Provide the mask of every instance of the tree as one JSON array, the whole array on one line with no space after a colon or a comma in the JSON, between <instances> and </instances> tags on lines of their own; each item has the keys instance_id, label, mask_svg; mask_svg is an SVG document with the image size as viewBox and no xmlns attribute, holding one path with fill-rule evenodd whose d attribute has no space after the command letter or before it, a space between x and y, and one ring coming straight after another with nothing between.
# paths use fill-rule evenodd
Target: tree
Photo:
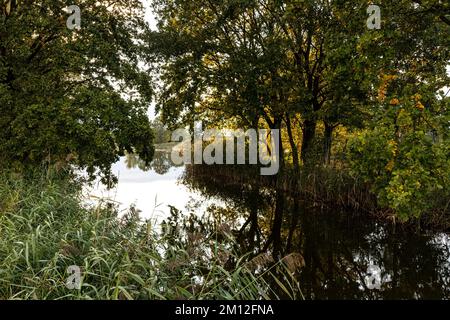
<instances>
[{"instance_id":1,"label":"tree","mask_svg":"<svg viewBox=\"0 0 450 320\"><path fill-rule=\"evenodd\" d=\"M73 1L53 0L7 0L0 3L0 105L2 109L0 120L0 161L2 165L21 169L43 164L47 165L71 163L86 169L92 175L99 169L104 178L110 178L110 166L127 152L134 152L149 163L153 156L152 133L146 113L152 96L151 79L148 70L142 69L142 61L146 59L148 52L142 41L142 37L149 30L142 16L144 11L140 1L78 1L81 11L81 29L70 30L65 24L70 15L62 10Z\"/></svg>"},{"instance_id":2,"label":"tree","mask_svg":"<svg viewBox=\"0 0 450 320\"><path fill-rule=\"evenodd\" d=\"M367 1L289 0L284 1L274 0L181 1L159 0L154 3L160 29L149 37L149 42L162 67L161 78L164 84L158 98L158 109L162 114L163 121L173 124L180 122L189 123L199 118L214 123L233 122L241 126L264 126L286 130L293 155L293 165L299 173L300 160L317 166L317 159L312 156L319 125L324 127L323 160L329 162L333 131L339 124L351 129L376 128L394 132L381 135L382 145L386 145L393 136L410 146L423 140L402 138L397 122L398 114L391 112L393 105L399 105L411 111L411 96L419 94L426 98L428 109L433 110L431 117L416 117L408 130L421 133L424 138L429 132L448 128L446 112L447 99L437 100L436 95L439 89L449 84L446 69L448 62L448 6L439 1L385 1L381 4L382 18L382 30L368 30L367 25ZM374 184L379 172L370 171L381 163L372 163L372 146L368 141L367 148L357 147L359 154L352 153L352 161L368 160L364 169ZM393 75L397 78L392 83L395 87L386 97L385 88ZM301 129L301 146L297 144L296 125ZM431 175L435 177L438 172L431 170ZM445 150L436 153L447 155ZM436 121L445 125L436 126ZM402 151L408 153L408 147Z\"/></svg>"},{"instance_id":3,"label":"tree","mask_svg":"<svg viewBox=\"0 0 450 320\"><path fill-rule=\"evenodd\" d=\"M368 35L360 41L361 50L367 58L375 62L371 71L374 76L378 73L378 80L374 81L376 90L369 107L373 119L366 122L366 130L353 138L350 144L350 158L354 172L372 185L381 205L394 209L401 219L406 220L419 217L424 213L433 209L441 198L448 199L449 194L445 187L450 183L449 114L449 102L448 89L442 90L450 81L447 69L450 56L449 47L449 26L442 18L442 14L450 11L436 1L417 2L403 1L392 5L394 10L386 12L386 24L383 30ZM439 6L443 10L435 10Z\"/></svg>"},{"instance_id":4,"label":"tree","mask_svg":"<svg viewBox=\"0 0 450 320\"><path fill-rule=\"evenodd\" d=\"M154 143L157 144L162 144L171 142L171 133L158 117L157 118L150 122L154 133Z\"/></svg>"},{"instance_id":5,"label":"tree","mask_svg":"<svg viewBox=\"0 0 450 320\"><path fill-rule=\"evenodd\" d=\"M367 82L362 72L367 65L358 57L357 46L358 36L365 31L364 15L366 11L363 3L343 4L326 1L237 1L177 2L176 8L171 1L156 1L156 10L160 19L160 32L153 35L152 41L163 65L162 78L165 84L160 96L158 107L165 121L176 122L181 117L186 120L201 116L215 122L233 119L243 126L258 126L261 120L270 128L286 128L293 153L294 167L299 168L299 151L302 159L306 162L316 135L316 128L319 121L324 121L329 138L333 128L340 124L362 123L357 118L362 114L359 110L367 95ZM295 124L300 124L302 135L301 147L296 145L293 133ZM347 19L355 11L356 18ZM328 140L327 155L331 146Z\"/></svg>"}]
</instances>

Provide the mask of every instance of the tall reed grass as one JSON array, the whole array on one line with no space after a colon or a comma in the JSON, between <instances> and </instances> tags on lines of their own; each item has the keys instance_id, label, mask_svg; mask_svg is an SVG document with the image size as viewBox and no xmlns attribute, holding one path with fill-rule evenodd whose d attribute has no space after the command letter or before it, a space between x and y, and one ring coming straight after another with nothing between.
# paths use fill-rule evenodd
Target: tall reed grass
<instances>
[{"instance_id":1,"label":"tall reed grass","mask_svg":"<svg viewBox=\"0 0 450 320\"><path fill-rule=\"evenodd\" d=\"M115 207L107 202L86 208L81 197L80 185L72 180L49 173L43 174L33 174L27 177L3 171L0 175L0 299L197 299L298 299L303 297L291 263L285 263L293 258L289 257L279 262L261 263L255 268L250 268L257 260L249 262L246 256L235 256L226 248L221 248L218 242L209 259L195 259L188 242L176 242L169 235L157 233L150 221L141 221L132 207L124 217L119 218ZM66 286L69 275L67 271L69 266L79 266L82 272L81 288L71 290ZM223 260L223 251L234 261L232 268L227 267Z\"/></svg>"}]
</instances>

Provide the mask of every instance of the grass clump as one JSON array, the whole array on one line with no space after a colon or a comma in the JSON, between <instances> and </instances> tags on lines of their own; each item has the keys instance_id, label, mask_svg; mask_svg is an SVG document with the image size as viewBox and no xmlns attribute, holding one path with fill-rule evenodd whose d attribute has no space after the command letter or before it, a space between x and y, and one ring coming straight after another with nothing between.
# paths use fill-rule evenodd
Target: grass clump
<instances>
[{"instance_id":1,"label":"grass clump","mask_svg":"<svg viewBox=\"0 0 450 320\"><path fill-rule=\"evenodd\" d=\"M118 218L116 207L107 203L89 207L83 204L80 185L71 179L50 174L33 174L27 177L4 171L0 175L0 299L240 299L299 298L301 293L291 271L281 262L272 264L263 270L256 271L248 266L246 257L233 256L229 245L216 241L214 250L210 245L201 246L197 243L194 251L192 241L200 241L199 237L192 239L192 233L179 233L176 240L173 232L160 233L149 221L141 221L132 207L125 216ZM67 286L69 266L79 266L82 275L80 288L71 290ZM190 241L180 241L182 234ZM234 263L227 263L223 258Z\"/></svg>"}]
</instances>

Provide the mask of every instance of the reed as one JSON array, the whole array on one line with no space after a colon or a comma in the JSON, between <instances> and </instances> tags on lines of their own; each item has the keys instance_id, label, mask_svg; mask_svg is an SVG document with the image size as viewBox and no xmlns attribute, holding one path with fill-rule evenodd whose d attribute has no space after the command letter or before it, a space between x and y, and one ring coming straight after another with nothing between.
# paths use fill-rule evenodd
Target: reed
<instances>
[{"instance_id":1,"label":"reed","mask_svg":"<svg viewBox=\"0 0 450 320\"><path fill-rule=\"evenodd\" d=\"M396 211L380 206L376 195L372 192L371 185L356 176L352 176L346 168L335 168L324 166L319 166L304 168L296 174L294 168L287 166L275 177L267 177L259 175L256 167L191 165L187 167L184 179L185 183L194 187L202 189L207 184L209 190L215 190L219 194L228 190L255 189L282 192L287 199L305 201L309 207L322 210L337 208L367 215L373 218L388 221L400 222L396 217ZM448 188L436 192L429 198L430 208L419 219L415 218L401 224L416 228L418 224L425 230L443 231L447 233L450 229L450 195ZM227 193L227 198L231 195Z\"/></svg>"},{"instance_id":2,"label":"reed","mask_svg":"<svg viewBox=\"0 0 450 320\"><path fill-rule=\"evenodd\" d=\"M338 207L373 212L378 210L376 198L370 190L370 186L357 178L350 176L347 171L334 169L325 167L317 167L307 171L302 169L298 175L292 167L287 167L276 177L267 177L259 175L254 168L250 170L241 166L214 166L196 165L187 167L186 178L187 183L191 179L200 179L204 177L209 181L215 181L222 185L226 184L243 186L248 185L258 186L262 188L266 188L282 192L289 198L295 198L307 201L320 207L329 206L333 208Z\"/></svg>"},{"instance_id":3,"label":"reed","mask_svg":"<svg viewBox=\"0 0 450 320\"><path fill-rule=\"evenodd\" d=\"M78 183L50 172L25 176L3 171L0 175L0 299L197 299L264 299L283 298L298 299L302 297L299 285L292 275L292 266L281 261L262 267L257 271L248 267L247 255L237 256L217 241L208 259L199 259L200 253L194 255L191 241L173 241L172 237L159 232L150 222L140 220L133 208L124 216L118 219L116 207L106 202L90 207L84 205ZM71 290L66 287L68 276L67 270L69 266L79 266L81 270L81 288ZM224 258L235 260L232 268L225 267Z\"/></svg>"}]
</instances>

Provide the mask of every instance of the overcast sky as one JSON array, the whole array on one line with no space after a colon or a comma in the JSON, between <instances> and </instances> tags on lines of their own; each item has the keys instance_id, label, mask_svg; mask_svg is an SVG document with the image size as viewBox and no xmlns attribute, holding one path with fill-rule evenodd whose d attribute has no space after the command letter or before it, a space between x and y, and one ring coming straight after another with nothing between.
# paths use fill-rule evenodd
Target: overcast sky
<instances>
[{"instance_id":1,"label":"overcast sky","mask_svg":"<svg viewBox=\"0 0 450 320\"><path fill-rule=\"evenodd\" d=\"M150 1L148 0L142 0L142 2L144 6L146 11L145 15L145 19L149 24L152 29L153 30L157 30L155 17L150 7ZM155 105L156 104L152 103L147 113L150 119L154 121L155 115Z\"/></svg>"},{"instance_id":2,"label":"overcast sky","mask_svg":"<svg viewBox=\"0 0 450 320\"><path fill-rule=\"evenodd\" d=\"M147 22L148 22L152 29L156 30L156 21L153 13L151 9L150 8L150 1L146 0L142 0L144 6L146 10L145 18Z\"/></svg>"}]
</instances>

